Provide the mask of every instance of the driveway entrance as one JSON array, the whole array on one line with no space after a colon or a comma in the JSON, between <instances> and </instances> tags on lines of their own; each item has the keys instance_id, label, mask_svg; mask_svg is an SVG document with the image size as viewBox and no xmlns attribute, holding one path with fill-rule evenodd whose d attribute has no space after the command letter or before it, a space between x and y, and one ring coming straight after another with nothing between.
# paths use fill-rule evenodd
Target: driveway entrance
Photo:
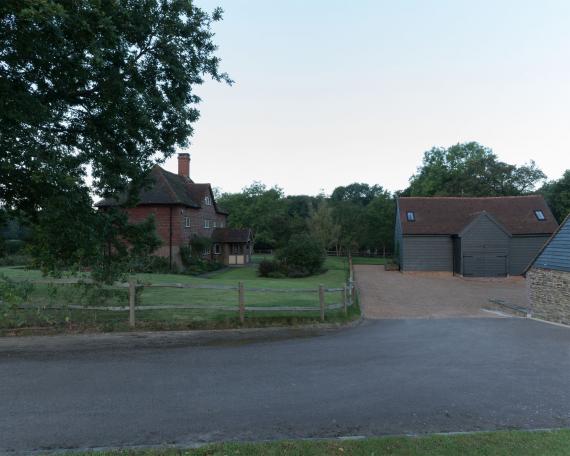
<instances>
[{"instance_id":1,"label":"driveway entrance","mask_svg":"<svg viewBox=\"0 0 570 456\"><path fill-rule=\"evenodd\" d=\"M446 273L402 273L395 271L385 271L383 266L363 266L355 266L355 275L365 316L372 319L437 318L470 317L496 317L498 315L481 310L489 304L490 299L499 300L523 307L527 307L525 286L523 277L495 278L462 278Z\"/></svg>"}]
</instances>

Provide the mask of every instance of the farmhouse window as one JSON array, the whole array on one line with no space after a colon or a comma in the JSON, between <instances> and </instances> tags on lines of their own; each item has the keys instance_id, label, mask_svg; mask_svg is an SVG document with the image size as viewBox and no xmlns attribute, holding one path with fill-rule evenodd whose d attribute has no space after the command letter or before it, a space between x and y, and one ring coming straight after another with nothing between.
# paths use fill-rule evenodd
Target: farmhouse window
<instances>
[{"instance_id":1,"label":"farmhouse window","mask_svg":"<svg viewBox=\"0 0 570 456\"><path fill-rule=\"evenodd\" d=\"M184 217L185 228L186 226L187 228L191 226L190 221L190 217L189 218L188 216Z\"/></svg>"},{"instance_id":2,"label":"farmhouse window","mask_svg":"<svg viewBox=\"0 0 570 456\"><path fill-rule=\"evenodd\" d=\"M208 255L212 252L211 251L210 247L205 247L203 250L203 255Z\"/></svg>"},{"instance_id":3,"label":"farmhouse window","mask_svg":"<svg viewBox=\"0 0 570 456\"><path fill-rule=\"evenodd\" d=\"M415 220L415 213L412 211L408 211L406 215L407 219L407 221L412 222L416 221Z\"/></svg>"},{"instance_id":4,"label":"farmhouse window","mask_svg":"<svg viewBox=\"0 0 570 456\"><path fill-rule=\"evenodd\" d=\"M209 227L210 229L210 220L208 219L204 219L204 228L208 229Z\"/></svg>"},{"instance_id":5,"label":"farmhouse window","mask_svg":"<svg viewBox=\"0 0 570 456\"><path fill-rule=\"evenodd\" d=\"M208 205L212 205L212 201L210 197L208 196L206 196L204 200L205 200L205 204Z\"/></svg>"},{"instance_id":6,"label":"farmhouse window","mask_svg":"<svg viewBox=\"0 0 570 456\"><path fill-rule=\"evenodd\" d=\"M219 255L221 252L221 248L220 244L214 244L214 254Z\"/></svg>"}]
</instances>

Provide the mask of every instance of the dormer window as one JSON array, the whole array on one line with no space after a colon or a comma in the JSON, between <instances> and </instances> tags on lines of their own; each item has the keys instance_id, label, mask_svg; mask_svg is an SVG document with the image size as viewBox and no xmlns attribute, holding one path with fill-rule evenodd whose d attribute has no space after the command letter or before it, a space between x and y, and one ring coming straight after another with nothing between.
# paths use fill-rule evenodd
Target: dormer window
<instances>
[{"instance_id":1,"label":"dormer window","mask_svg":"<svg viewBox=\"0 0 570 456\"><path fill-rule=\"evenodd\" d=\"M206 196L204 200L206 205L212 205L212 200L210 196Z\"/></svg>"},{"instance_id":2,"label":"dormer window","mask_svg":"<svg viewBox=\"0 0 570 456\"><path fill-rule=\"evenodd\" d=\"M538 221L545 221L546 219L544 214L542 210L536 210L534 211L535 217L536 217Z\"/></svg>"},{"instance_id":3,"label":"dormer window","mask_svg":"<svg viewBox=\"0 0 570 456\"><path fill-rule=\"evenodd\" d=\"M414 222L415 220L415 213L412 211L407 211L406 216L408 222Z\"/></svg>"}]
</instances>

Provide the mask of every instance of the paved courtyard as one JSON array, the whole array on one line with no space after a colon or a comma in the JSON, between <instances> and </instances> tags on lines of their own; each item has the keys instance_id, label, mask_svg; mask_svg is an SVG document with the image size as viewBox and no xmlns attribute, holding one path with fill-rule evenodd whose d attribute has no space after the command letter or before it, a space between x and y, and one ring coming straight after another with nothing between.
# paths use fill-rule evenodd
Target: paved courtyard
<instances>
[{"instance_id":1,"label":"paved courtyard","mask_svg":"<svg viewBox=\"0 0 570 456\"><path fill-rule=\"evenodd\" d=\"M488 305L490 299L501 300L518 306L527 307L527 300L524 279L520 277L494 279L480 278L459 278L447 273L402 273L395 271L385 271L383 266L355 266L355 272L365 316L372 319L479 317L495 317L499 315L481 310Z\"/></svg>"}]
</instances>

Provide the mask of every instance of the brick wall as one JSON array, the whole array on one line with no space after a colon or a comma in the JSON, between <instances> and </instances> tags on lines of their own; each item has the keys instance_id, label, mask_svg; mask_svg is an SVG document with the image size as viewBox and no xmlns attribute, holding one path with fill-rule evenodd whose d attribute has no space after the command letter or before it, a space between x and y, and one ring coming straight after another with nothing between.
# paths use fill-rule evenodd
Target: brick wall
<instances>
[{"instance_id":1,"label":"brick wall","mask_svg":"<svg viewBox=\"0 0 570 456\"><path fill-rule=\"evenodd\" d=\"M527 288L533 317L560 323L570 324L570 272L551 270L536 268L532 268L527 274Z\"/></svg>"},{"instance_id":2,"label":"brick wall","mask_svg":"<svg viewBox=\"0 0 570 456\"><path fill-rule=\"evenodd\" d=\"M222 221L227 227L227 216L216 213L214 206L203 204L201 209L194 209L183 206L172 206L172 247L173 263L180 265L181 261L179 254L181 246L187 245L194 234L205 237L211 237L214 228L213 221L215 221L218 227ZM143 221L153 213L158 235L162 241L162 246L155 253L155 255L169 257L170 219L171 215L169 206L154 206L146 205L128 209L129 221L135 223L139 223ZM204 219L210 220L210 229L204 228ZM190 223L189 227L186 226L186 217L189 217Z\"/></svg>"}]
</instances>

